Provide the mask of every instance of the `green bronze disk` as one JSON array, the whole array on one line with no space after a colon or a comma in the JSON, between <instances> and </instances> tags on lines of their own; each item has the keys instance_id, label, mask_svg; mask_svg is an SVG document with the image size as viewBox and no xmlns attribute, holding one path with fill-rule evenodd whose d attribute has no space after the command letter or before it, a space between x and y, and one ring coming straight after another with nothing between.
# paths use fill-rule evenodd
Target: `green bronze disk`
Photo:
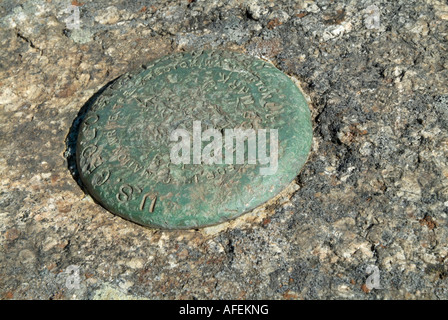
<instances>
[{"instance_id":1,"label":"green bronze disk","mask_svg":"<svg viewBox=\"0 0 448 320\"><path fill-rule=\"evenodd\" d=\"M125 74L100 94L86 114L80 127L77 145L77 166L82 182L93 197L109 211L142 225L166 229L187 229L214 225L234 218L262 204L276 195L296 177L307 159L312 140L312 130L308 105L302 93L292 80L268 62L233 52L217 51L201 51L175 54L153 61L138 73Z\"/></svg>"}]
</instances>

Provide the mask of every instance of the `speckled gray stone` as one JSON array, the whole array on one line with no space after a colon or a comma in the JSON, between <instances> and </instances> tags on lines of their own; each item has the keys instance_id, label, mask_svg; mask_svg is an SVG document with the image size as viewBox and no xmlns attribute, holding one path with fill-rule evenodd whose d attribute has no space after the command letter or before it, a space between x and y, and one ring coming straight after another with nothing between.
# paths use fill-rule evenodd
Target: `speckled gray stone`
<instances>
[{"instance_id":1,"label":"speckled gray stone","mask_svg":"<svg viewBox=\"0 0 448 320\"><path fill-rule=\"evenodd\" d=\"M76 1L81 10L81 31L68 30L65 22L67 1L21 0L0 2L0 147L0 298L6 299L94 299L103 297L165 299L447 299L448 129L448 77L446 53L448 40L448 7L445 2L436 0L398 1L189 1L158 2L113 0L88 2ZM123 73L138 68L153 58L198 47L231 50L271 60L281 71L296 77L311 101L314 132L313 149L309 160L289 191L257 211L225 225L202 230L165 232L146 229L111 214L96 204L83 192L73 167L73 150L67 137L81 108L95 92ZM367 287L367 266L379 267L381 289ZM380 19L378 25L372 23L373 6L377 6Z\"/></svg>"}]
</instances>

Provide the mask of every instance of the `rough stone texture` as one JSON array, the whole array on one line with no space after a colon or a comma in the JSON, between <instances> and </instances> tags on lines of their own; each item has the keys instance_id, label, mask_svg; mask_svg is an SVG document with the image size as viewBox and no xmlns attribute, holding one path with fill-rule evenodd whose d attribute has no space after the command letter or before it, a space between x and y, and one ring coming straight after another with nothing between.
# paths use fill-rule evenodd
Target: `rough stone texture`
<instances>
[{"instance_id":1,"label":"rough stone texture","mask_svg":"<svg viewBox=\"0 0 448 320\"><path fill-rule=\"evenodd\" d=\"M64 22L69 1L46 0L6 0L0 2L0 149L0 295L2 299L69 299L124 298L177 299L191 298L340 299L448 299L448 227L448 70L448 6L445 1L329 1L145 1L104 0L98 1L72 1L81 11L81 29L69 30ZM165 232L143 228L109 213L84 194L68 168L65 141L73 122L84 103L103 86L120 75L165 54L202 47L227 49L269 59L283 71L298 78L313 104L314 145L310 159L288 194L270 203L263 209L224 225L197 231ZM379 268L382 289L368 289L366 268L371 264ZM378 26L371 25L371 5L377 5L381 14Z\"/></svg>"}]
</instances>

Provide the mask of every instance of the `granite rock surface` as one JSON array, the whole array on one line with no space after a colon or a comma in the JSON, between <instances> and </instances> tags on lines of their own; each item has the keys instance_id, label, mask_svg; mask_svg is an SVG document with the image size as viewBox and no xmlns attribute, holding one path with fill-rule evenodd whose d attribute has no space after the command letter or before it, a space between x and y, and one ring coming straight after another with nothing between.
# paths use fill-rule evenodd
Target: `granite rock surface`
<instances>
[{"instance_id":1,"label":"granite rock surface","mask_svg":"<svg viewBox=\"0 0 448 320\"><path fill-rule=\"evenodd\" d=\"M374 299L448 299L448 4L439 0L355 1L306 0L298 1L236 1L64 0L3 0L0 6L0 299ZM198 48L215 48L237 51L269 60L285 73L295 77L310 99L314 133L313 149L306 165L289 189L264 207L226 224L199 230L169 232L144 228L113 215L94 202L80 187L70 160L73 155L67 138L78 113L89 98L110 81L163 55ZM79 11L79 28L73 26L75 13Z\"/></svg>"}]
</instances>

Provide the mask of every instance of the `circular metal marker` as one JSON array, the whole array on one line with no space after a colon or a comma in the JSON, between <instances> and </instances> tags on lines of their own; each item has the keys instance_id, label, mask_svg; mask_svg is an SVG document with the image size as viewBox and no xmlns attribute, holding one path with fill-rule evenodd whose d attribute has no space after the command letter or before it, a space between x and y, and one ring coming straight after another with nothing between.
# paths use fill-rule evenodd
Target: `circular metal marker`
<instances>
[{"instance_id":1,"label":"circular metal marker","mask_svg":"<svg viewBox=\"0 0 448 320\"><path fill-rule=\"evenodd\" d=\"M81 179L91 195L109 211L142 225L167 229L197 228L217 224L239 216L271 199L296 177L307 159L312 139L312 130L308 105L302 93L292 80L268 62L233 52L217 51L173 54L154 61L139 73L125 74L100 94L86 114L80 127L77 145L77 164Z\"/></svg>"}]
</instances>

